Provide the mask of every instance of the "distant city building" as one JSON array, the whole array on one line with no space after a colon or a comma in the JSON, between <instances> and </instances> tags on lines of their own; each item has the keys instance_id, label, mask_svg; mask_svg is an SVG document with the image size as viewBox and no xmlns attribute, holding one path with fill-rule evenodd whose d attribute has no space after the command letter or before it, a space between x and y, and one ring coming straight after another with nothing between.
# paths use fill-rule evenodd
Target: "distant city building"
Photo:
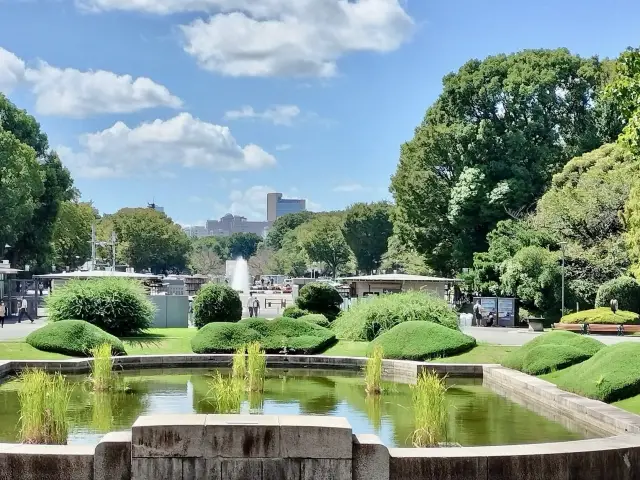
<instances>
[{"instance_id":1,"label":"distant city building","mask_svg":"<svg viewBox=\"0 0 640 480\"><path fill-rule=\"evenodd\" d=\"M206 227L204 226L190 226L188 227L184 227L183 230L188 237L195 238L200 238L209 236L209 232L208 232Z\"/></svg>"},{"instance_id":2,"label":"distant city building","mask_svg":"<svg viewBox=\"0 0 640 480\"><path fill-rule=\"evenodd\" d=\"M267 196L267 222L273 222L278 218L288 214L301 212L306 210L306 200L302 199L285 199L281 193L269 193Z\"/></svg>"},{"instance_id":3,"label":"distant city building","mask_svg":"<svg viewBox=\"0 0 640 480\"><path fill-rule=\"evenodd\" d=\"M148 203L148 208L152 209L161 213L165 213L164 207L162 207L154 203L150 203L149 205Z\"/></svg>"},{"instance_id":4,"label":"distant city building","mask_svg":"<svg viewBox=\"0 0 640 480\"><path fill-rule=\"evenodd\" d=\"M217 236L229 236L235 233L253 233L260 236L264 236L265 230L270 226L270 222L258 221L248 221L246 217L227 214L219 220L209 220L206 224L206 228L208 235Z\"/></svg>"}]
</instances>

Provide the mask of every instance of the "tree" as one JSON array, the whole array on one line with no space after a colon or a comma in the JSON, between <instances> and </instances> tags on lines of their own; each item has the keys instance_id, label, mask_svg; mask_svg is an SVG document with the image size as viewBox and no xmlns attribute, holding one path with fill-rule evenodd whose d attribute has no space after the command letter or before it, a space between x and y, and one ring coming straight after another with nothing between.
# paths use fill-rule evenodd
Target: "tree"
<instances>
[{"instance_id":1,"label":"tree","mask_svg":"<svg viewBox=\"0 0 640 480\"><path fill-rule=\"evenodd\" d=\"M199 238L192 240L192 244L193 250L204 249L210 250L218 256L220 260L224 262L230 258L229 254L228 243L229 237L206 236L206 237Z\"/></svg>"},{"instance_id":2,"label":"tree","mask_svg":"<svg viewBox=\"0 0 640 480\"><path fill-rule=\"evenodd\" d=\"M231 259L235 259L239 257L246 259L248 259L255 254L258 246L262 241L261 237L253 233L234 233L229 237L227 242L229 254Z\"/></svg>"},{"instance_id":3,"label":"tree","mask_svg":"<svg viewBox=\"0 0 640 480\"><path fill-rule=\"evenodd\" d=\"M403 273L415 275L430 275L434 272L425 264L425 258L402 242L397 235L392 235L388 240L388 248L386 252L382 257L382 261L381 268L385 270L397 270Z\"/></svg>"},{"instance_id":4,"label":"tree","mask_svg":"<svg viewBox=\"0 0 640 480\"><path fill-rule=\"evenodd\" d=\"M382 261L382 257L388 248L388 240L393 232L393 225L391 221L391 205L387 202L378 202L370 204L356 203L347 209L342 229L344 237L356 258L358 268L368 273L379 268Z\"/></svg>"},{"instance_id":5,"label":"tree","mask_svg":"<svg viewBox=\"0 0 640 480\"><path fill-rule=\"evenodd\" d=\"M285 234L281 243L282 248L276 252L272 260L272 270L274 274L282 274L297 277L303 276L307 272L309 261L306 252L298 237L299 230L302 226Z\"/></svg>"},{"instance_id":6,"label":"tree","mask_svg":"<svg viewBox=\"0 0 640 480\"><path fill-rule=\"evenodd\" d=\"M0 254L4 253L5 244L14 245L20 237L25 225L30 222L37 207L36 199L40 196L44 188L34 150L17 139L11 132L5 131L0 128L0 220L0 248Z\"/></svg>"},{"instance_id":7,"label":"tree","mask_svg":"<svg viewBox=\"0 0 640 480\"><path fill-rule=\"evenodd\" d=\"M273 258L276 252L270 248L266 246L264 242L259 244L255 254L248 259L248 267L251 275L258 276L273 273L274 262Z\"/></svg>"},{"instance_id":8,"label":"tree","mask_svg":"<svg viewBox=\"0 0 640 480\"><path fill-rule=\"evenodd\" d=\"M323 215L315 218L303 226L304 227L300 232L300 242L312 262L322 262L327 265L328 269L334 278L341 267L348 263L352 254L342 232L342 221L339 217L332 215Z\"/></svg>"},{"instance_id":9,"label":"tree","mask_svg":"<svg viewBox=\"0 0 640 480\"><path fill-rule=\"evenodd\" d=\"M267 235L266 242L267 246L275 250L280 250L282 247L282 242L284 237L288 232L292 231L302 224L307 222L313 218L314 214L313 212L305 211L285 215L281 217L277 218L269 230Z\"/></svg>"},{"instance_id":10,"label":"tree","mask_svg":"<svg viewBox=\"0 0 640 480\"><path fill-rule=\"evenodd\" d=\"M629 256L632 263L631 270L636 276L640 276L640 181L636 181L633 186L625 208L624 215L625 223L627 227L625 238Z\"/></svg>"},{"instance_id":11,"label":"tree","mask_svg":"<svg viewBox=\"0 0 640 480\"><path fill-rule=\"evenodd\" d=\"M189 267L193 274L212 275L224 275L225 271L225 264L216 250L215 247L210 244L202 242L193 242L192 249L189 258ZM204 237L208 239L212 237Z\"/></svg>"},{"instance_id":12,"label":"tree","mask_svg":"<svg viewBox=\"0 0 640 480\"><path fill-rule=\"evenodd\" d=\"M53 231L53 243L54 261L57 268L62 269L66 268L75 269L85 263L91 257L91 228L98 216L96 211L91 203L66 201L61 204Z\"/></svg>"},{"instance_id":13,"label":"tree","mask_svg":"<svg viewBox=\"0 0 640 480\"><path fill-rule=\"evenodd\" d=\"M117 234L119 259L137 270L148 269L156 273L174 270L181 270L186 267L187 257L191 248L191 243L182 229L163 213L147 208L123 208L114 214L105 218L107 222L111 222L113 228Z\"/></svg>"},{"instance_id":14,"label":"tree","mask_svg":"<svg viewBox=\"0 0 640 480\"><path fill-rule=\"evenodd\" d=\"M394 223L401 240L408 243L427 258L427 263L439 273L448 274L470 266L474 252L486 250L486 235L511 212L526 210L543 194L552 176L571 158L598 147L615 135L615 131L602 132L597 93L607 78L608 72L596 58L586 59L572 55L565 49L553 50L528 50L510 55L500 55L467 62L458 72L444 77L444 91L427 112L413 139L402 146L398 168L392 179L391 190L395 198Z\"/></svg>"}]
</instances>

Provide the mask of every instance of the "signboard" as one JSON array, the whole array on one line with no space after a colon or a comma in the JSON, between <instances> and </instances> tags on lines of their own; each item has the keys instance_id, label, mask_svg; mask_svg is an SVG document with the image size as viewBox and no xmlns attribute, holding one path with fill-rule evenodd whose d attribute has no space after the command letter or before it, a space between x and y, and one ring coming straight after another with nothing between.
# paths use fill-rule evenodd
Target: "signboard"
<instances>
[{"instance_id":1,"label":"signboard","mask_svg":"<svg viewBox=\"0 0 640 480\"><path fill-rule=\"evenodd\" d=\"M474 297L474 305L480 302L480 313L485 320L491 312L494 314L494 318L497 318L497 322L498 326L507 327L511 327L515 326L516 306L516 298L491 297Z\"/></svg>"}]
</instances>

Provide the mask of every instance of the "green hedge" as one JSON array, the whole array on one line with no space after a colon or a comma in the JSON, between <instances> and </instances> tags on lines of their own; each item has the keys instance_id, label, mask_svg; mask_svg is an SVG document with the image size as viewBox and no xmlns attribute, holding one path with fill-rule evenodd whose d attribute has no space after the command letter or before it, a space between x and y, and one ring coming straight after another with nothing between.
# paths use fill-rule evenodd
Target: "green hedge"
<instances>
[{"instance_id":1,"label":"green hedge","mask_svg":"<svg viewBox=\"0 0 640 480\"><path fill-rule=\"evenodd\" d=\"M238 292L226 284L209 283L202 287L198 292L193 303L193 313L194 323L196 327L200 328L210 323L231 322L238 322L242 317L243 308Z\"/></svg>"},{"instance_id":2,"label":"green hedge","mask_svg":"<svg viewBox=\"0 0 640 480\"><path fill-rule=\"evenodd\" d=\"M226 323L211 323L201 328L191 341L192 350L196 353L230 353L248 343L256 341L260 343L263 349L269 353L279 353L285 346L289 353L306 354L311 354L323 351L335 342L335 336L329 329L298 319L282 317L274 320L268 320L260 318L248 318L234 324Z\"/></svg>"},{"instance_id":3,"label":"green hedge","mask_svg":"<svg viewBox=\"0 0 640 480\"><path fill-rule=\"evenodd\" d=\"M408 321L425 321L439 324L454 330L458 330L458 317L445 301L428 294L420 292L404 292L406 293L389 294L378 296L372 299L362 300L354 305L333 322L332 327L338 338L347 340L362 341L370 341L399 324Z\"/></svg>"},{"instance_id":4,"label":"green hedge","mask_svg":"<svg viewBox=\"0 0 640 480\"><path fill-rule=\"evenodd\" d=\"M296 302L298 307L311 313L316 313L325 315L331 322L339 315L341 311L340 307L343 302L342 297L336 289L328 283L320 282L315 282L305 285L300 290Z\"/></svg>"},{"instance_id":5,"label":"green hedge","mask_svg":"<svg viewBox=\"0 0 640 480\"><path fill-rule=\"evenodd\" d=\"M460 332L432 322L416 321L409 321L397 325L376 338L367 348L370 354L376 346L381 346L384 353L384 358L412 360L423 360L432 358L449 356L465 352L475 347L477 343L475 339Z\"/></svg>"},{"instance_id":6,"label":"green hedge","mask_svg":"<svg viewBox=\"0 0 640 480\"><path fill-rule=\"evenodd\" d=\"M51 294L45 298L49 319L54 322L72 319L84 320L113 335L121 337L134 335L150 327L155 313L155 307L146 294L144 288L139 281L131 279L115 277L106 277L97 279L77 280L72 280L61 286L54 288Z\"/></svg>"},{"instance_id":7,"label":"green hedge","mask_svg":"<svg viewBox=\"0 0 640 480\"><path fill-rule=\"evenodd\" d=\"M524 357L522 367L523 372L533 375L539 375L562 369L589 359L593 354L568 345L550 344L540 345L528 350Z\"/></svg>"},{"instance_id":8,"label":"green hedge","mask_svg":"<svg viewBox=\"0 0 640 480\"><path fill-rule=\"evenodd\" d=\"M283 312L283 317L294 318L299 318L303 316L311 314L308 310L304 310L295 305L291 305L291 306L285 308Z\"/></svg>"},{"instance_id":9,"label":"green hedge","mask_svg":"<svg viewBox=\"0 0 640 480\"><path fill-rule=\"evenodd\" d=\"M601 401L610 402L621 400L640 394L640 344L633 342L624 342L605 347L588 360L563 370L551 373L542 377L556 384L559 388Z\"/></svg>"},{"instance_id":10,"label":"green hedge","mask_svg":"<svg viewBox=\"0 0 640 480\"><path fill-rule=\"evenodd\" d=\"M299 317L299 319L305 321L318 325L322 327L328 328L330 327L330 323L326 316L319 314L308 314L303 316Z\"/></svg>"},{"instance_id":11,"label":"green hedge","mask_svg":"<svg viewBox=\"0 0 640 480\"><path fill-rule=\"evenodd\" d=\"M602 284L599 288L596 296L595 307L605 307L610 308L610 303L612 299L617 299L619 310L625 310L636 313L640 312L640 283L632 277L619 277Z\"/></svg>"},{"instance_id":12,"label":"green hedge","mask_svg":"<svg viewBox=\"0 0 640 480\"><path fill-rule=\"evenodd\" d=\"M113 355L127 355L123 343L116 337L85 321L77 320L64 320L48 324L30 334L25 340L28 344L39 350L73 356L91 356L92 349L106 343L111 345Z\"/></svg>"},{"instance_id":13,"label":"green hedge","mask_svg":"<svg viewBox=\"0 0 640 480\"><path fill-rule=\"evenodd\" d=\"M568 367L567 358L574 357L576 363L592 356L605 346L602 343L590 337L567 331L553 331L538 336L512 352L503 360L502 365L510 368L529 373L534 373L539 369L548 371ZM560 348L538 350L537 352L546 356L538 362L534 362L534 356L529 354L539 347L548 345L559 346ZM567 349L567 353L561 353L563 348ZM574 350L578 351L582 355L576 355Z\"/></svg>"},{"instance_id":14,"label":"green hedge","mask_svg":"<svg viewBox=\"0 0 640 480\"><path fill-rule=\"evenodd\" d=\"M566 315L561 318L561 323L578 324L640 324L640 319L637 313L621 310L619 310L614 314L608 306L594 309L581 311Z\"/></svg>"}]
</instances>

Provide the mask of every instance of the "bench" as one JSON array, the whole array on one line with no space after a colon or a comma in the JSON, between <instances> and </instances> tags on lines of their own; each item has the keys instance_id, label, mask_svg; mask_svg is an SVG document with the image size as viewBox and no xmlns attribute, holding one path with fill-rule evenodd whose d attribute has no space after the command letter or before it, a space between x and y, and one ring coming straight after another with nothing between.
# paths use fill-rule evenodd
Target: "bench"
<instances>
[{"instance_id":1,"label":"bench","mask_svg":"<svg viewBox=\"0 0 640 480\"><path fill-rule=\"evenodd\" d=\"M585 331L585 325L583 324L570 324L560 323L557 323L553 324L553 329L556 330L572 331L573 332L584 333Z\"/></svg>"},{"instance_id":2,"label":"bench","mask_svg":"<svg viewBox=\"0 0 640 480\"><path fill-rule=\"evenodd\" d=\"M622 333L625 334L631 334L635 333L640 332L640 325L622 325Z\"/></svg>"},{"instance_id":3,"label":"bench","mask_svg":"<svg viewBox=\"0 0 640 480\"><path fill-rule=\"evenodd\" d=\"M595 324L591 324L586 327L588 327L587 331L589 334L594 333L614 333L618 335L622 335L622 326L620 325Z\"/></svg>"}]
</instances>

